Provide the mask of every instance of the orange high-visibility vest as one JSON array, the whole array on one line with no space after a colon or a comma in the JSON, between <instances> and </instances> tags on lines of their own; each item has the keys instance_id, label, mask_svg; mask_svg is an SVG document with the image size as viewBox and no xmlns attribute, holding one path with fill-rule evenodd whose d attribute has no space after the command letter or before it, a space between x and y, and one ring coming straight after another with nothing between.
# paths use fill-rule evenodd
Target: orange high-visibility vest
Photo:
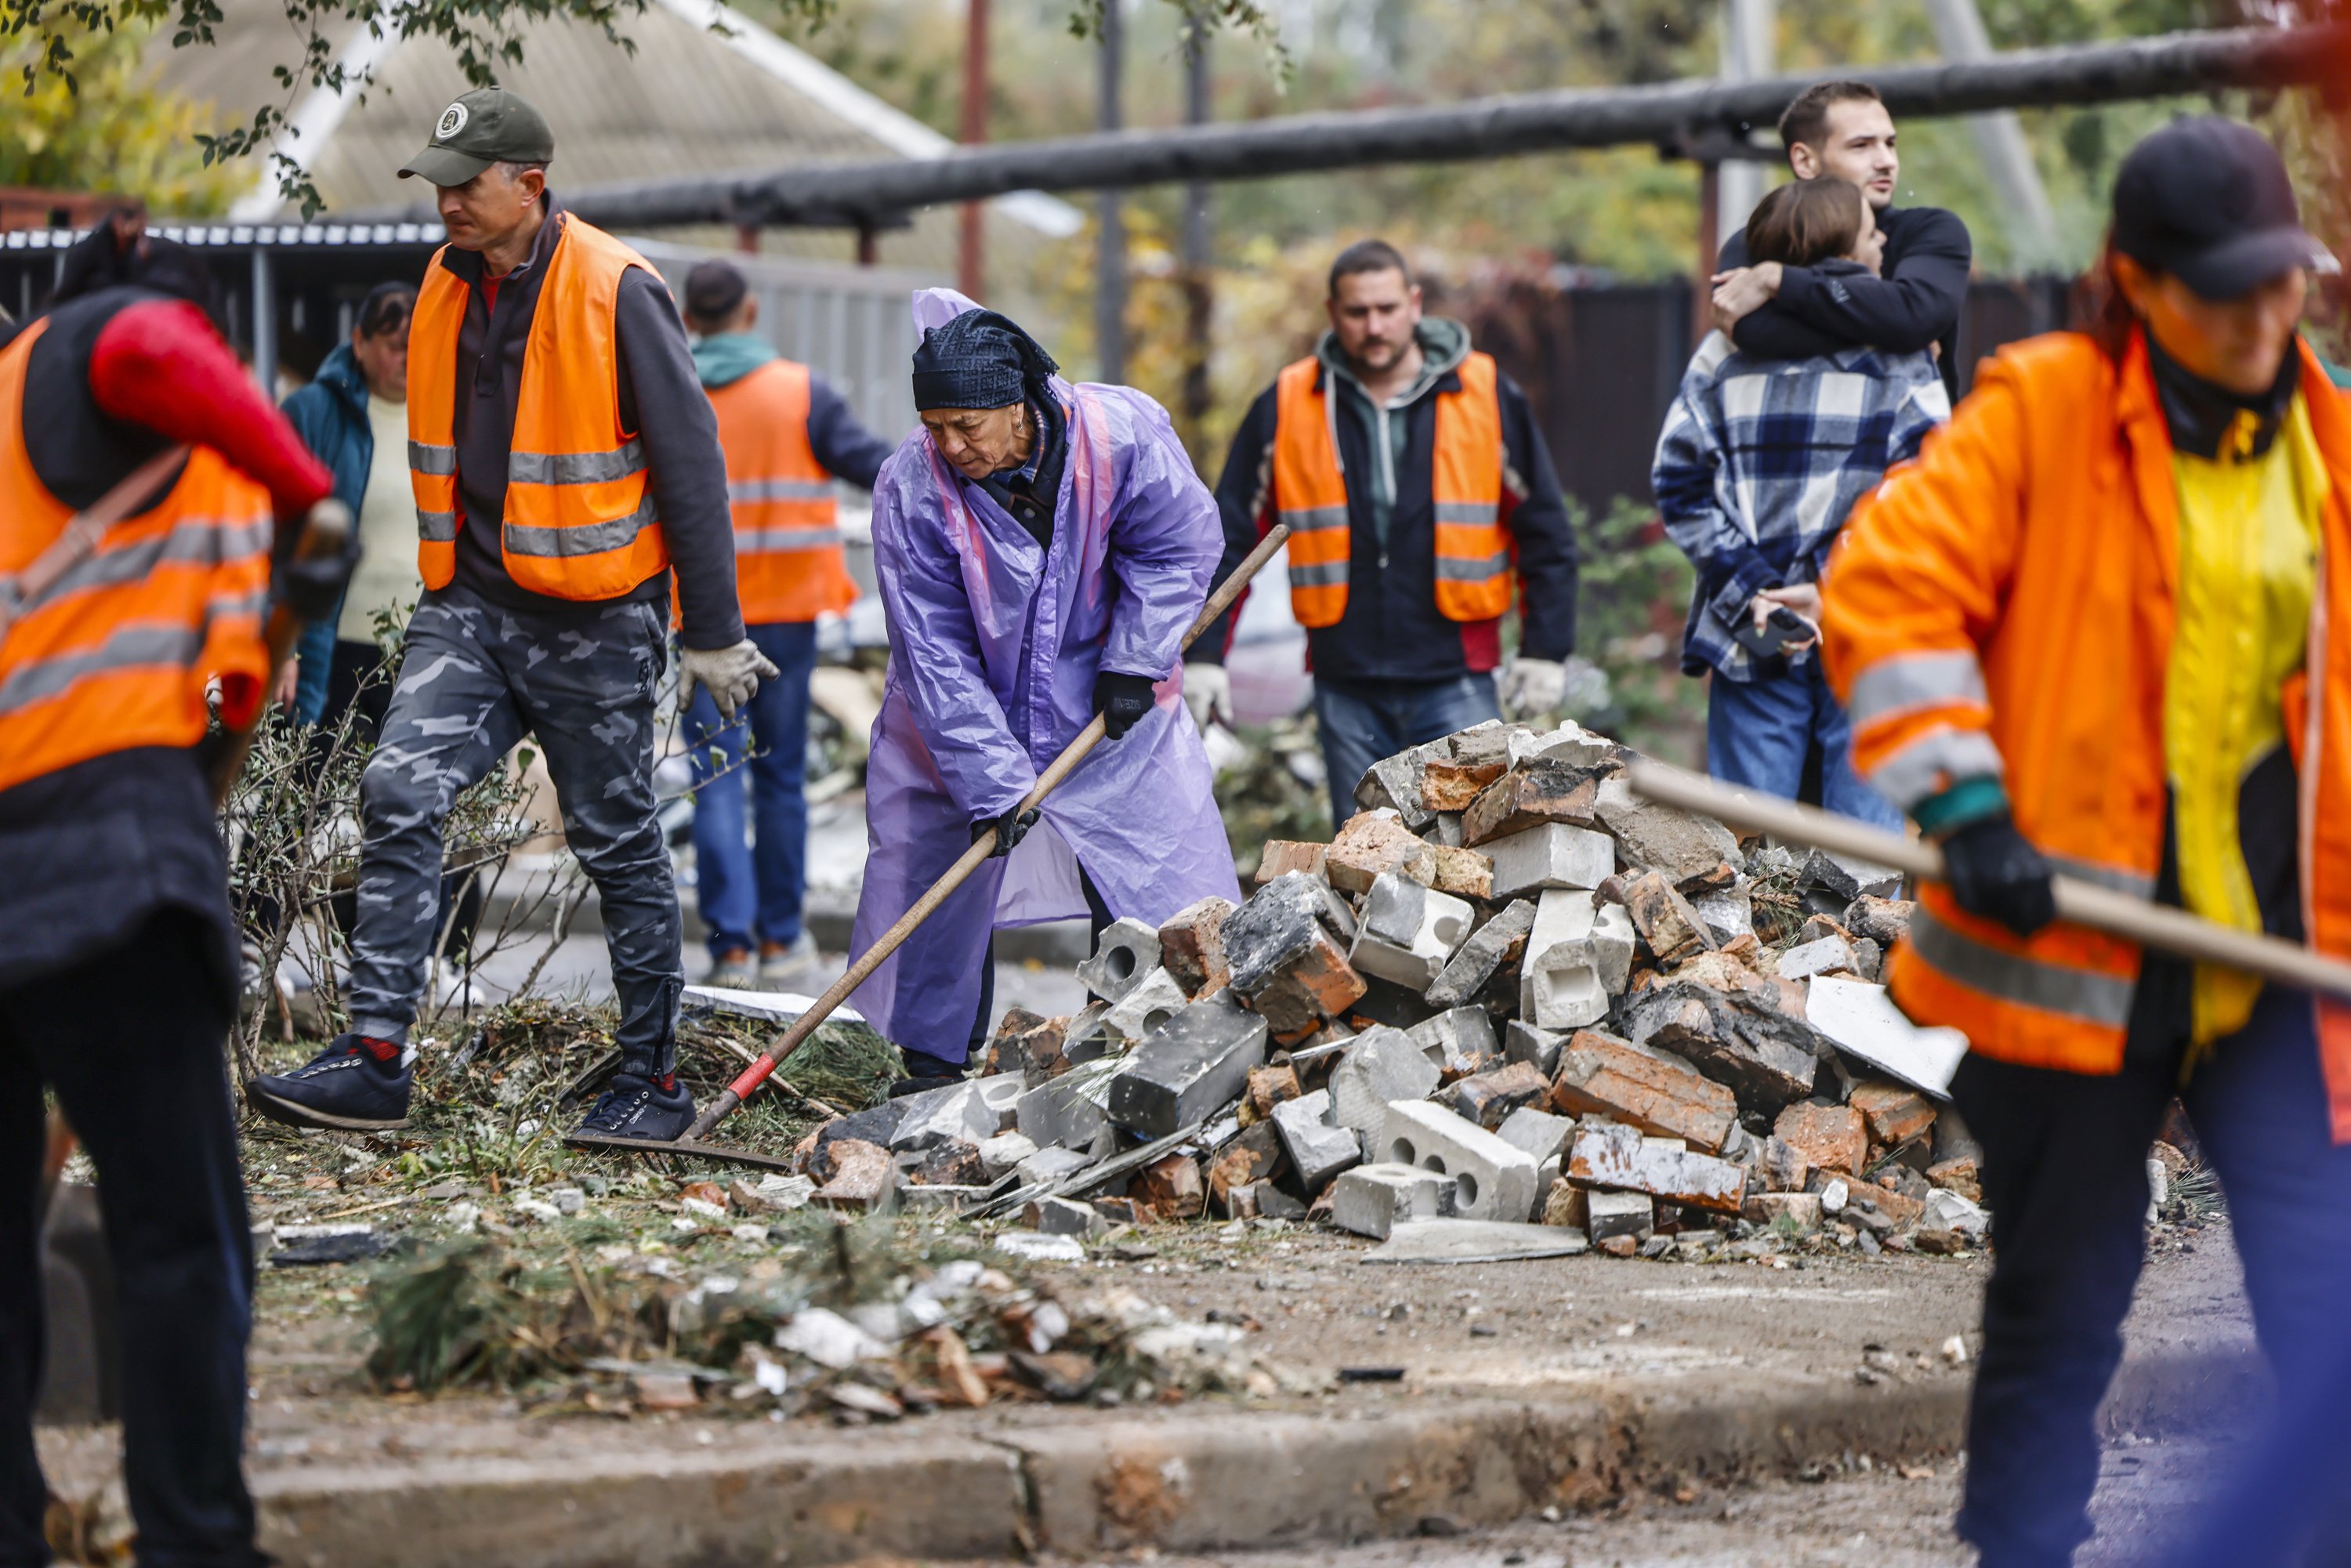
<instances>
[{"instance_id":1,"label":"orange high-visibility vest","mask_svg":"<svg viewBox=\"0 0 2351 1568\"><path fill-rule=\"evenodd\" d=\"M269 583L272 507L266 489L235 471L218 453L196 446L160 503L105 531L96 549L17 610L0 646L0 790L99 756L145 746L191 747L207 733L207 677L264 683L268 674L261 625ZM23 417L31 350L47 324L38 321L0 351L0 585L32 563L61 535L75 512L37 479L24 438Z\"/></svg>"},{"instance_id":2,"label":"orange high-visibility vest","mask_svg":"<svg viewBox=\"0 0 2351 1568\"><path fill-rule=\"evenodd\" d=\"M1501 514L1504 461L1496 363L1489 355L1473 350L1458 367L1459 390L1437 394L1432 495L1435 509L1435 595L1437 611L1449 620L1466 622L1494 619L1510 608L1512 589L1510 542ZM1321 362L1311 356L1285 367L1279 376L1271 489L1277 518L1290 528L1287 549L1294 616L1309 629L1336 625L1345 614L1351 546L1346 489L1334 436L1335 404L1323 387Z\"/></svg>"},{"instance_id":3,"label":"orange high-visibility vest","mask_svg":"<svg viewBox=\"0 0 2351 1568\"><path fill-rule=\"evenodd\" d=\"M810 372L805 365L778 359L709 393L725 454L736 548L738 597L746 624L810 622L821 613L844 612L859 594L846 566L831 476L818 461L810 444Z\"/></svg>"},{"instance_id":4,"label":"orange high-visibility vest","mask_svg":"<svg viewBox=\"0 0 2351 1568\"><path fill-rule=\"evenodd\" d=\"M630 247L570 214L564 214L529 329L510 444L500 543L504 568L520 587L558 599L594 601L623 595L670 564L640 439L622 426L620 411L615 309L620 281L629 267L652 267ZM426 588L444 588L454 577L460 513L454 427L457 346L470 287L442 265L445 246L428 268L413 317L408 367L409 462L419 521L419 571Z\"/></svg>"}]
</instances>

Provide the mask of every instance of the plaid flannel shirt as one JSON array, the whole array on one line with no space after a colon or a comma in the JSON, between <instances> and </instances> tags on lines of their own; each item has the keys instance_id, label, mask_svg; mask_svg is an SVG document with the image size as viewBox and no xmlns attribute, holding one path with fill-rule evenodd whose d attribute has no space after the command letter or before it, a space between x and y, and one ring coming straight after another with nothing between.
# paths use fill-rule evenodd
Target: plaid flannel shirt
<instances>
[{"instance_id":1,"label":"plaid flannel shirt","mask_svg":"<svg viewBox=\"0 0 2351 1568\"><path fill-rule=\"evenodd\" d=\"M1929 352L1890 354L1864 347L1804 360L1776 361L1750 358L1716 331L1704 340L1687 370L1662 432L1653 470L1653 488L1666 531L1696 567L1697 578L1685 638L1682 668L1693 675L1709 669L1740 683L1786 673L1785 658L1756 659L1731 637L1759 591L1817 580L1848 510L1891 465L1915 455L1926 433L1950 417L1949 398Z\"/></svg>"}]
</instances>

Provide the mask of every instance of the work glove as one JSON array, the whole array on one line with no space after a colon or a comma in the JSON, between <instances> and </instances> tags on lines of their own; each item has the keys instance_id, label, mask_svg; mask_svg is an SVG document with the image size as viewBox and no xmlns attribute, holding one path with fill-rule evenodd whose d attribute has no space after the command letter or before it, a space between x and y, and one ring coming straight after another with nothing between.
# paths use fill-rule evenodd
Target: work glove
<instances>
[{"instance_id":1,"label":"work glove","mask_svg":"<svg viewBox=\"0 0 2351 1568\"><path fill-rule=\"evenodd\" d=\"M1098 675L1092 695L1093 711L1104 716L1106 737L1113 741L1122 737L1154 707L1155 681L1148 677L1102 670Z\"/></svg>"},{"instance_id":2,"label":"work glove","mask_svg":"<svg viewBox=\"0 0 2351 1568\"><path fill-rule=\"evenodd\" d=\"M1040 810L1033 807L1025 811L1008 811L998 818L984 819L973 823L971 829L972 841L976 843L993 833L998 841L988 858L1002 858L1009 854L1039 820Z\"/></svg>"},{"instance_id":3,"label":"work glove","mask_svg":"<svg viewBox=\"0 0 2351 1568\"><path fill-rule=\"evenodd\" d=\"M276 528L273 544L273 585L277 597L299 622L315 622L334 616L361 555L358 532L350 507L330 496L316 503L301 518L283 521ZM321 549L329 531L340 529L340 541ZM306 529L316 529L306 539Z\"/></svg>"},{"instance_id":4,"label":"work glove","mask_svg":"<svg viewBox=\"0 0 2351 1568\"><path fill-rule=\"evenodd\" d=\"M682 655L678 706L681 714L690 706L696 685L706 690L723 718L732 724L741 707L756 693L760 678L776 679L780 672L747 637L728 647L707 650L684 649Z\"/></svg>"},{"instance_id":5,"label":"work glove","mask_svg":"<svg viewBox=\"0 0 2351 1568\"><path fill-rule=\"evenodd\" d=\"M1182 696L1197 727L1205 734L1213 722L1222 722L1228 729L1234 723L1229 676L1222 664L1189 663L1184 665Z\"/></svg>"},{"instance_id":6,"label":"work glove","mask_svg":"<svg viewBox=\"0 0 2351 1568\"><path fill-rule=\"evenodd\" d=\"M1947 881L1956 903L1967 913L1997 922L2021 936L2030 936L2056 919L2050 863L2016 829L2009 813L2002 811L1975 820L1953 831L1942 842Z\"/></svg>"},{"instance_id":7,"label":"work glove","mask_svg":"<svg viewBox=\"0 0 2351 1568\"><path fill-rule=\"evenodd\" d=\"M1556 713L1564 699L1567 685L1565 665L1560 662L1520 656L1515 659L1503 674L1499 694L1500 704L1507 716L1520 720Z\"/></svg>"}]
</instances>

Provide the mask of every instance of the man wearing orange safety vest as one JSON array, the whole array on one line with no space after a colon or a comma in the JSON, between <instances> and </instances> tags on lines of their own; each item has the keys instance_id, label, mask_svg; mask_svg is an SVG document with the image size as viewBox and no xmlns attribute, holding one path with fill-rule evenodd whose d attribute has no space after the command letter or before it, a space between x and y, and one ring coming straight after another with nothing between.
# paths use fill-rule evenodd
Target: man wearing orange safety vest
<instances>
[{"instance_id":1,"label":"man wearing orange safety vest","mask_svg":"<svg viewBox=\"0 0 2351 1568\"><path fill-rule=\"evenodd\" d=\"M535 736L560 802L567 843L597 887L620 1011L620 1071L585 1124L603 1134L668 1140L691 1125L694 1107L671 1071L683 971L682 921L653 787L656 700L675 572L686 695L699 683L729 716L774 670L745 634L735 595L732 527L714 416L696 383L683 327L658 274L628 246L556 206L544 189L553 139L539 113L516 93L492 89L467 93L443 111L427 149L401 171L433 182L450 242L430 264L414 307L408 357L409 452L424 594L408 630L403 664L361 786L362 845L350 982L350 1030L303 1069L255 1082L256 1108L291 1124L362 1129L401 1125L412 1086L403 1051L436 934L444 822L455 797L500 763L527 733Z\"/></svg>"},{"instance_id":2,"label":"man wearing orange safety vest","mask_svg":"<svg viewBox=\"0 0 2351 1568\"><path fill-rule=\"evenodd\" d=\"M1353 815L1352 793L1364 774L1382 758L1511 711L1518 717L1558 709L1575 630L1576 559L1571 527L1547 448L1524 395L1454 320L1426 317L1404 256L1384 242L1367 239L1343 250L1330 271L1327 331L1314 354L1288 366L1243 419L1216 492L1228 539L1221 580L1278 519L1290 528L1287 556L1292 612L1308 632L1308 658L1334 819ZM1224 663L1230 617L1196 642L1185 670L1184 695L1198 724L1234 717ZM1521 615L1519 652L1497 691L1503 615L1516 602Z\"/></svg>"},{"instance_id":3,"label":"man wearing orange safety vest","mask_svg":"<svg viewBox=\"0 0 2351 1568\"><path fill-rule=\"evenodd\" d=\"M735 525L738 596L750 638L781 674L762 683L744 723L724 724L708 696L696 696L685 722L696 792L694 825L697 898L714 962L708 983L719 987L783 988L806 977L816 952L801 924L808 809L803 795L810 674L815 664L817 617L844 612L859 594L846 564L833 490L836 476L868 490L893 448L863 428L831 386L804 365L784 360L756 330L760 303L739 267L716 258L697 264L686 279L685 309L697 373L716 412ZM738 766L750 772L754 841L747 843L742 779L713 776Z\"/></svg>"},{"instance_id":4,"label":"man wearing orange safety vest","mask_svg":"<svg viewBox=\"0 0 2351 1568\"><path fill-rule=\"evenodd\" d=\"M223 848L211 799L207 685L217 682L219 718L233 729L252 722L270 685L263 620L272 593L305 618L329 615L357 557L292 560L300 519L330 494L330 477L242 369L207 315L213 284L199 259L170 241L150 238L118 268L82 254L52 308L0 345L0 1563L46 1563L45 1488L32 1437L44 1340L39 1187L45 1086L81 1136L101 1185L120 1356L124 1479L141 1563L258 1565L253 1505L240 1473L253 1270L250 1234L224 1047L236 1010L239 967Z\"/></svg>"}]
</instances>

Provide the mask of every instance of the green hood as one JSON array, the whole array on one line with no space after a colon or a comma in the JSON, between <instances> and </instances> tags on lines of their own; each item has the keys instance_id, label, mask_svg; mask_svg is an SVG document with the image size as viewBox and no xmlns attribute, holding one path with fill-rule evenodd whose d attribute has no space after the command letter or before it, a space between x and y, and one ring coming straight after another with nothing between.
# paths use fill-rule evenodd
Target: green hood
<instances>
[{"instance_id":1,"label":"green hood","mask_svg":"<svg viewBox=\"0 0 2351 1568\"><path fill-rule=\"evenodd\" d=\"M751 332L733 332L701 339L693 343L692 353L700 382L708 391L726 386L765 364L779 358L778 352L763 339Z\"/></svg>"},{"instance_id":2,"label":"green hood","mask_svg":"<svg viewBox=\"0 0 2351 1568\"><path fill-rule=\"evenodd\" d=\"M1416 335L1426 360L1422 374L1401 401L1407 402L1416 401L1435 382L1457 369L1470 350L1470 337L1466 325L1450 319L1426 315L1417 326ZM1317 347L1317 355L1325 371L1353 384L1358 379L1339 350L1335 333L1326 330Z\"/></svg>"}]
</instances>

